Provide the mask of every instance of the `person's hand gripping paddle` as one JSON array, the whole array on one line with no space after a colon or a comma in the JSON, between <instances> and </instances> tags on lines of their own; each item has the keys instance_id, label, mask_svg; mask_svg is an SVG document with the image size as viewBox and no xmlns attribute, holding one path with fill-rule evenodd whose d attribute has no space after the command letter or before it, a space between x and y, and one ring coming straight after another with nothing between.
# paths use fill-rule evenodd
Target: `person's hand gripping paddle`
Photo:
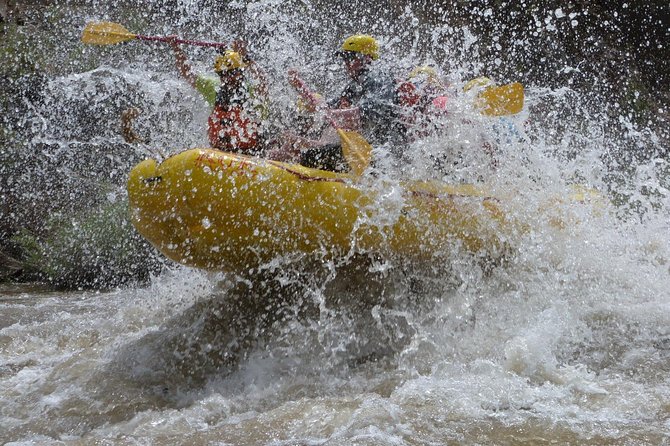
<instances>
[{"instance_id":1,"label":"person's hand gripping paddle","mask_svg":"<svg viewBox=\"0 0 670 446\"><path fill-rule=\"evenodd\" d=\"M353 174L360 177L370 163L372 155L372 147L368 141L359 133L350 129L344 129L336 123L331 114L326 109L326 117L330 124L337 132L342 144L342 153ZM325 109L325 105L306 85L295 70L289 70L288 76L289 82L309 105L315 109Z\"/></svg>"}]
</instances>

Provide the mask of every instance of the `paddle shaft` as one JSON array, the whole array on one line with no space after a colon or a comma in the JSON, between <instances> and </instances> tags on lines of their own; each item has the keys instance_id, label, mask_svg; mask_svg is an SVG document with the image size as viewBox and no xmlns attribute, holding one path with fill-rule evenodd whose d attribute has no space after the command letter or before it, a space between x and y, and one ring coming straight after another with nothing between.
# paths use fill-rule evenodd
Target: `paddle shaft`
<instances>
[{"instance_id":1,"label":"paddle shaft","mask_svg":"<svg viewBox=\"0 0 670 446\"><path fill-rule=\"evenodd\" d=\"M145 41L162 42L170 43L185 44L204 47L214 47L218 48L222 47L226 47L229 45L227 43L215 42L201 41L185 39L168 37L161 36L157 36L135 35L136 39Z\"/></svg>"},{"instance_id":2,"label":"paddle shaft","mask_svg":"<svg viewBox=\"0 0 670 446\"><path fill-rule=\"evenodd\" d=\"M320 104L316 96L294 70L289 73L289 81L291 84L298 92L303 98L309 101L311 106L315 108Z\"/></svg>"}]
</instances>

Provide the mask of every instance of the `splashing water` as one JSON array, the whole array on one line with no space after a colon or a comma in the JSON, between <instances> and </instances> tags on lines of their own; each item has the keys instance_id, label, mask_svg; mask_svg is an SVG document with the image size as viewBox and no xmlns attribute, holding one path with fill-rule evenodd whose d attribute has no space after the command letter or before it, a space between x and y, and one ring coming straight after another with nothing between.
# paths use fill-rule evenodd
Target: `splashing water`
<instances>
[{"instance_id":1,"label":"splashing water","mask_svg":"<svg viewBox=\"0 0 670 446\"><path fill-rule=\"evenodd\" d=\"M0 285L0 441L27 444L149 443L156 444L665 444L670 433L670 244L668 240L668 169L665 140L652 126L642 127L624 113L612 120L608 103L597 109L574 89L526 85L526 107L521 114L496 120L474 113L466 95L458 95L451 114L438 123L441 131L411 144L408 163L398 168L385 147L375 147L377 177L367 185L386 184L371 223L382 226L396 219L402 198L395 187L405 178L482 183L510 198L511 213L528 226L505 261L489 263L451 243L440 264L406 264L399 259L351 253L338 261L280 257L263 266L253 280L173 266L152 277L149 285L104 292L59 292L19 285ZM297 96L285 83L286 69L299 66L307 82L329 98L345 84L342 72L330 69L332 53L344 35L363 30L378 37L384 51L381 63L401 77L417 64L433 63L456 91L467 80L492 68L471 55L483 42L468 29L447 20L433 24L404 4L375 15L317 3L268 1L248 3L152 1L137 15L131 7L92 3L89 9L55 8L50 17L65 28L62 45L82 53L65 72L49 78L41 89L42 101L17 118L29 143L22 148L43 153L50 170L28 172L14 184L67 212L102 185L108 201L124 196L124 175L141 157L169 154L206 143L207 105L178 77L167 49L133 42L114 48L79 48L75 42L84 23L91 19L123 21L146 34L176 34L225 41L244 35L257 62L267 71L276 122L284 124ZM553 199L574 193L575 184L599 190L608 204L576 207ZM130 146L120 138L118 116L131 106L143 109L134 126L144 142ZM189 55L197 70L207 71L214 53L189 47ZM549 29L562 20L582 20L563 8L541 22ZM64 191L80 191L66 201L53 183L85 179ZM620 155L633 147L650 155L632 162ZM484 7L477 16L489 19L495 11ZM494 157L483 148L487 141L494 147Z\"/></svg>"}]
</instances>

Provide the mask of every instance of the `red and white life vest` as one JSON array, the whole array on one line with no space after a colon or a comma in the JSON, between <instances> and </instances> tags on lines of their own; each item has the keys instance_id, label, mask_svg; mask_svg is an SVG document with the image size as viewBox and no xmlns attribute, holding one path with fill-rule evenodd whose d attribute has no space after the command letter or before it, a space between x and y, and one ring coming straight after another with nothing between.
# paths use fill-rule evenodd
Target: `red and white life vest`
<instances>
[{"instance_id":1,"label":"red and white life vest","mask_svg":"<svg viewBox=\"0 0 670 446\"><path fill-rule=\"evenodd\" d=\"M211 146L225 151L242 152L242 153L252 151L258 145L259 125L255 120L250 119L241 105L235 105L225 108L217 104L208 118L208 134Z\"/></svg>"}]
</instances>

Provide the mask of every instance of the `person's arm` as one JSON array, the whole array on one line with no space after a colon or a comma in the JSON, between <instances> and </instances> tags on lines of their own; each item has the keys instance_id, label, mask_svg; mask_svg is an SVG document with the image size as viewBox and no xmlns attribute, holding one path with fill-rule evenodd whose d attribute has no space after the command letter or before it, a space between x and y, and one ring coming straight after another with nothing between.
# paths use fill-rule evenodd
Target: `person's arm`
<instances>
[{"instance_id":1,"label":"person's arm","mask_svg":"<svg viewBox=\"0 0 670 446\"><path fill-rule=\"evenodd\" d=\"M335 126L339 128L344 128L350 130L359 130L361 127L361 109L358 107L348 107L350 108L328 109L326 113L327 118L332 121Z\"/></svg>"},{"instance_id":2,"label":"person's arm","mask_svg":"<svg viewBox=\"0 0 670 446\"><path fill-rule=\"evenodd\" d=\"M300 77L297 71L292 68L288 70L288 81L291 86L293 86L305 103L307 110L311 112L327 108L327 105L320 94L318 94L311 91Z\"/></svg>"},{"instance_id":3,"label":"person's arm","mask_svg":"<svg viewBox=\"0 0 670 446\"><path fill-rule=\"evenodd\" d=\"M170 46L172 47L175 57L176 65L179 73L192 87L196 88L196 84L197 76L192 70L191 66L188 61L187 57L185 53L178 44L174 42L170 42Z\"/></svg>"},{"instance_id":4,"label":"person's arm","mask_svg":"<svg viewBox=\"0 0 670 446\"><path fill-rule=\"evenodd\" d=\"M354 82L350 82L340 94L336 97L332 99L327 102L327 106L332 109L343 108L350 108L360 99L361 93L360 91L361 87L358 83Z\"/></svg>"}]
</instances>

